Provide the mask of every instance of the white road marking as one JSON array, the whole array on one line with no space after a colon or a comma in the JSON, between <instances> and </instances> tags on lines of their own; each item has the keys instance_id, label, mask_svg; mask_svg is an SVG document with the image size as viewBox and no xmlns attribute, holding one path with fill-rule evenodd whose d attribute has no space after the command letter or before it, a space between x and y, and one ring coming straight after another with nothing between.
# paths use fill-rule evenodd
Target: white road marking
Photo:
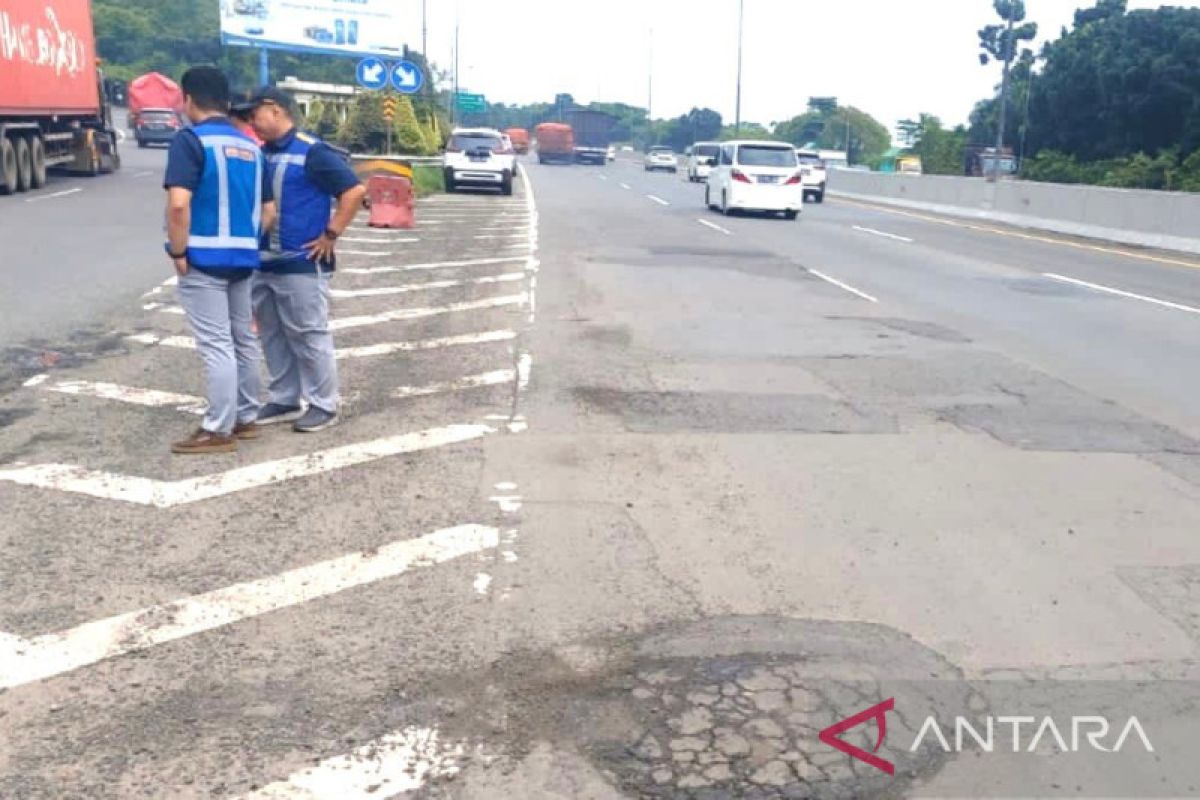
<instances>
[{"instance_id":1,"label":"white road marking","mask_svg":"<svg viewBox=\"0 0 1200 800\"><path fill-rule=\"evenodd\" d=\"M855 225L853 228L854 230L885 238L906 243L912 243L914 240L910 238L889 233L870 228Z\"/></svg>"},{"instance_id":2,"label":"white road marking","mask_svg":"<svg viewBox=\"0 0 1200 800\"><path fill-rule=\"evenodd\" d=\"M497 257L491 258L474 259L393 266L368 268L346 268L338 271L348 274L361 274L370 275L414 271L469 267L526 261L525 257Z\"/></svg>"},{"instance_id":3,"label":"white road marking","mask_svg":"<svg viewBox=\"0 0 1200 800\"><path fill-rule=\"evenodd\" d=\"M483 285L516 281L520 281L526 278L526 272L487 276L469 280L447 281L430 281L391 287L383 287L354 290L331 290L330 295L335 298L354 298L384 296L408 293L418 291L427 291L462 287L474 285Z\"/></svg>"},{"instance_id":4,"label":"white road marking","mask_svg":"<svg viewBox=\"0 0 1200 800\"><path fill-rule=\"evenodd\" d=\"M671 204L665 200L654 195L647 194L646 197L651 200L663 206L668 206Z\"/></svg>"},{"instance_id":5,"label":"white road marking","mask_svg":"<svg viewBox=\"0 0 1200 800\"><path fill-rule=\"evenodd\" d=\"M377 257L385 257L397 255L397 253L390 251L378 251L356 250L342 250L338 253L341 255L351 255Z\"/></svg>"},{"instance_id":6,"label":"white road marking","mask_svg":"<svg viewBox=\"0 0 1200 800\"><path fill-rule=\"evenodd\" d=\"M522 293L517 295L503 296L451 304L446 306L426 308L404 308L378 314L331 320L329 324L330 330L341 330L398 321L403 321L447 314L495 308L511 305L523 305L527 300L527 295Z\"/></svg>"},{"instance_id":7,"label":"white road marking","mask_svg":"<svg viewBox=\"0 0 1200 800\"><path fill-rule=\"evenodd\" d=\"M344 348L335 350L335 356L340 359L364 358L406 352L438 349L446 347L465 346L514 340L517 334L511 330L498 330L480 333L423 340L391 342L359 347ZM195 340L185 336L158 337L153 334L138 334L127 337L131 341L150 346L162 346L180 349L196 350Z\"/></svg>"},{"instance_id":8,"label":"white road marking","mask_svg":"<svg viewBox=\"0 0 1200 800\"><path fill-rule=\"evenodd\" d=\"M521 495L499 495L488 498L489 502L493 502L497 504L499 509L502 513L517 513L523 506Z\"/></svg>"},{"instance_id":9,"label":"white road marking","mask_svg":"<svg viewBox=\"0 0 1200 800\"><path fill-rule=\"evenodd\" d=\"M392 354L398 352L407 352L438 349L446 347L475 345L515 340L517 334L513 330L498 330L488 332L416 341L405 341L347 348L335 350L335 356L340 359L351 358L361 358Z\"/></svg>"},{"instance_id":10,"label":"white road marking","mask_svg":"<svg viewBox=\"0 0 1200 800\"><path fill-rule=\"evenodd\" d=\"M493 240L516 239L529 239L529 233L519 233L517 234L476 234L473 238L477 240Z\"/></svg>"},{"instance_id":11,"label":"white road marking","mask_svg":"<svg viewBox=\"0 0 1200 800\"><path fill-rule=\"evenodd\" d=\"M385 245L407 243L416 243L422 240L417 237L393 238L346 237L342 236L337 240L341 242L351 242L365 244L380 244ZM343 250L342 253L352 253L352 251Z\"/></svg>"},{"instance_id":12,"label":"white road marking","mask_svg":"<svg viewBox=\"0 0 1200 800\"><path fill-rule=\"evenodd\" d=\"M442 447L476 439L495 432L490 426L476 424L453 425L373 440L232 469L225 472L175 481L166 481L118 474L67 464L15 464L0 470L0 480L38 488L81 494L105 500L113 500L161 508L171 508L368 463L397 455Z\"/></svg>"},{"instance_id":13,"label":"white road marking","mask_svg":"<svg viewBox=\"0 0 1200 800\"><path fill-rule=\"evenodd\" d=\"M628 190L632 189L630 185L623 182L619 184L622 189Z\"/></svg>"},{"instance_id":14,"label":"white road marking","mask_svg":"<svg viewBox=\"0 0 1200 800\"><path fill-rule=\"evenodd\" d=\"M24 640L10 641L0 653L0 689L14 688L116 657L220 628L248 619L400 575L414 569L428 567L499 546L499 529L478 525L466 525L437 531L417 538L397 541L366 553L356 553L167 603L83 624L64 631Z\"/></svg>"},{"instance_id":15,"label":"white road marking","mask_svg":"<svg viewBox=\"0 0 1200 800\"><path fill-rule=\"evenodd\" d=\"M697 219L697 222L709 228L728 236L733 236L732 232L707 220L701 219Z\"/></svg>"},{"instance_id":16,"label":"white road marking","mask_svg":"<svg viewBox=\"0 0 1200 800\"><path fill-rule=\"evenodd\" d=\"M186 315L186 311L182 306L175 304L154 303L144 304L143 309L147 311L157 311L161 313L176 315Z\"/></svg>"},{"instance_id":17,"label":"white road marking","mask_svg":"<svg viewBox=\"0 0 1200 800\"><path fill-rule=\"evenodd\" d=\"M608 176L601 174L597 176L600 180L604 181L608 181Z\"/></svg>"},{"instance_id":18,"label":"white road marking","mask_svg":"<svg viewBox=\"0 0 1200 800\"><path fill-rule=\"evenodd\" d=\"M478 573L473 583L473 587L477 594L483 595L487 594L492 581L492 577L485 573Z\"/></svg>"},{"instance_id":19,"label":"white road marking","mask_svg":"<svg viewBox=\"0 0 1200 800\"><path fill-rule=\"evenodd\" d=\"M44 387L48 391L71 395L92 397L148 407L173 407L180 411L199 414L205 410L207 403L205 398L151 389L125 386L111 383L78 380L60 382Z\"/></svg>"},{"instance_id":20,"label":"white road marking","mask_svg":"<svg viewBox=\"0 0 1200 800\"><path fill-rule=\"evenodd\" d=\"M141 178L146 177L157 174L155 170L143 170L133 174L133 178Z\"/></svg>"},{"instance_id":21,"label":"white road marking","mask_svg":"<svg viewBox=\"0 0 1200 800\"><path fill-rule=\"evenodd\" d=\"M322 761L317 766L296 772L288 778L239 797L234 800L385 800L421 788L430 780L455 774L458 770L457 761L464 751L463 744L441 744L436 729L410 727L383 737L349 753Z\"/></svg>"},{"instance_id":22,"label":"white road marking","mask_svg":"<svg viewBox=\"0 0 1200 800\"><path fill-rule=\"evenodd\" d=\"M1200 308L1133 293L1052 273L1042 273L1045 277L1095 290L1101 292L1130 299L1134 299L1164 307L1195 314L1200 314Z\"/></svg>"},{"instance_id":23,"label":"white road marking","mask_svg":"<svg viewBox=\"0 0 1200 800\"><path fill-rule=\"evenodd\" d=\"M815 276L833 285L859 297L873 303L879 303L878 299L855 288L843 282L817 270L809 269L808 271Z\"/></svg>"},{"instance_id":24,"label":"white road marking","mask_svg":"<svg viewBox=\"0 0 1200 800\"><path fill-rule=\"evenodd\" d=\"M36 387L46 382L50 376L49 374L40 374L30 378L23 383L23 387L29 388Z\"/></svg>"},{"instance_id":25,"label":"white road marking","mask_svg":"<svg viewBox=\"0 0 1200 800\"><path fill-rule=\"evenodd\" d=\"M161 337L152 333L141 333L127 336L126 340L150 346L156 345L182 349L196 349L196 345L193 338L185 336L171 336Z\"/></svg>"},{"instance_id":26,"label":"white road marking","mask_svg":"<svg viewBox=\"0 0 1200 800\"><path fill-rule=\"evenodd\" d=\"M504 384L513 383L517 380L516 370L507 369L466 376L449 381L439 382L418 386L406 386L397 388L392 392L392 396L403 399L448 393Z\"/></svg>"},{"instance_id":27,"label":"white road marking","mask_svg":"<svg viewBox=\"0 0 1200 800\"><path fill-rule=\"evenodd\" d=\"M80 187L73 188L52 193L37 196L25 199L26 203L35 203L50 199L59 198L79 193L84 190Z\"/></svg>"},{"instance_id":28,"label":"white road marking","mask_svg":"<svg viewBox=\"0 0 1200 800\"><path fill-rule=\"evenodd\" d=\"M493 488L499 491L503 491L510 492L515 490L518 488L518 484L513 482L504 482L495 483Z\"/></svg>"},{"instance_id":29,"label":"white road marking","mask_svg":"<svg viewBox=\"0 0 1200 800\"><path fill-rule=\"evenodd\" d=\"M518 386L520 390L524 391L528 386L531 375L532 367L532 356L526 352L522 352L518 360L517 370L518 376Z\"/></svg>"}]
</instances>

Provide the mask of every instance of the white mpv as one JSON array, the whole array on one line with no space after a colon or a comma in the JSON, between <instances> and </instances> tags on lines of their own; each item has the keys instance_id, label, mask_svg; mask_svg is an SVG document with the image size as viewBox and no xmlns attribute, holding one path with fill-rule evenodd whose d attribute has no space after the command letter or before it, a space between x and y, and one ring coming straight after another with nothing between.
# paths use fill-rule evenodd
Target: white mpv
<instances>
[{"instance_id":1,"label":"white mpv","mask_svg":"<svg viewBox=\"0 0 1200 800\"><path fill-rule=\"evenodd\" d=\"M794 220L803 210L804 192L803 177L794 147L783 142L745 140L722 143L719 153L708 177L705 195L706 205L728 215L741 211L756 211L782 213L787 219Z\"/></svg>"}]
</instances>

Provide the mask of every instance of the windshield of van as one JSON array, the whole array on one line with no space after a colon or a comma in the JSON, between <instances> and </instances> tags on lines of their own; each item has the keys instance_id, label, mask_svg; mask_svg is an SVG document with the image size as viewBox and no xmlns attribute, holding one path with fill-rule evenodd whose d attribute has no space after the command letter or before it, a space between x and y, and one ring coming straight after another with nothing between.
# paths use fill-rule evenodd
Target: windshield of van
<instances>
[{"instance_id":1,"label":"windshield of van","mask_svg":"<svg viewBox=\"0 0 1200 800\"><path fill-rule=\"evenodd\" d=\"M753 145L744 145L739 148L738 163L745 166L770 167L784 168L797 166L797 158L794 150L787 148Z\"/></svg>"}]
</instances>

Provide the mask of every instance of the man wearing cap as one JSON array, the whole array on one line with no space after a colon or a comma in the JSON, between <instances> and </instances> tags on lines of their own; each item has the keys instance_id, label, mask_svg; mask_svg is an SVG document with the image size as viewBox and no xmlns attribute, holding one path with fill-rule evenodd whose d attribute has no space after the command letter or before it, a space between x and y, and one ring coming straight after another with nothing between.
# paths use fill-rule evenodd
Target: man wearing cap
<instances>
[{"instance_id":1,"label":"man wearing cap","mask_svg":"<svg viewBox=\"0 0 1200 800\"><path fill-rule=\"evenodd\" d=\"M335 268L335 242L359 211L366 190L340 153L314 136L297 130L293 120L294 106L291 97L279 89L264 86L234 110L249 122L264 143L268 177L278 209L276 225L263 240L262 266L253 286L253 305L270 377L270 401L260 409L257 418L259 425L291 421L296 432L313 433L337 423L338 386L334 347L328 321L330 275ZM331 219L331 202L336 197L337 205Z\"/></svg>"},{"instance_id":2,"label":"man wearing cap","mask_svg":"<svg viewBox=\"0 0 1200 800\"><path fill-rule=\"evenodd\" d=\"M218 68L203 66L187 70L181 81L186 113L193 126L180 132L171 142L164 180L167 197L167 251L178 277L177 292L207 372L207 409L199 429L170 448L176 454L201 454L236 451L238 440L257 438L256 420L259 409L259 350L252 328L252 275L260 265L258 242L263 229L269 226L275 211L262 153L256 143L236 129L227 115L230 98L228 79Z\"/></svg>"}]
</instances>

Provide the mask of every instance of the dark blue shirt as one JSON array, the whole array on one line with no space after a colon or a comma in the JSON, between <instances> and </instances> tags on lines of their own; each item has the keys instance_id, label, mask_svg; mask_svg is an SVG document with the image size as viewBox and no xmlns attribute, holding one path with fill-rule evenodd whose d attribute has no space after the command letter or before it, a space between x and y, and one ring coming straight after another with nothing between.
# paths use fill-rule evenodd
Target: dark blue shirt
<instances>
[{"instance_id":1,"label":"dark blue shirt","mask_svg":"<svg viewBox=\"0 0 1200 800\"><path fill-rule=\"evenodd\" d=\"M204 149L197 135L188 127L176 134L170 142L163 184L164 189L175 187L183 188L195 193L200 182L205 163ZM253 270L242 268L225 268L198 267L190 266L215 277L228 278L243 278L249 276ZM265 204L273 199L271 186L264 168L263 177L262 199ZM231 121L227 117L217 116L198 122L195 127L213 124L229 125Z\"/></svg>"},{"instance_id":2,"label":"dark blue shirt","mask_svg":"<svg viewBox=\"0 0 1200 800\"><path fill-rule=\"evenodd\" d=\"M344 155L323 141L317 141L307 151L304 167L305 178L321 192L333 198L339 197L347 191L361 184L361 180L351 167ZM317 271L317 264L307 259L264 262L264 271L285 273L312 272ZM284 152L291 146L299 130L293 127L288 133L273 142L264 143L263 149L266 154ZM327 271L335 270L335 261L331 261L320 266Z\"/></svg>"}]
</instances>

